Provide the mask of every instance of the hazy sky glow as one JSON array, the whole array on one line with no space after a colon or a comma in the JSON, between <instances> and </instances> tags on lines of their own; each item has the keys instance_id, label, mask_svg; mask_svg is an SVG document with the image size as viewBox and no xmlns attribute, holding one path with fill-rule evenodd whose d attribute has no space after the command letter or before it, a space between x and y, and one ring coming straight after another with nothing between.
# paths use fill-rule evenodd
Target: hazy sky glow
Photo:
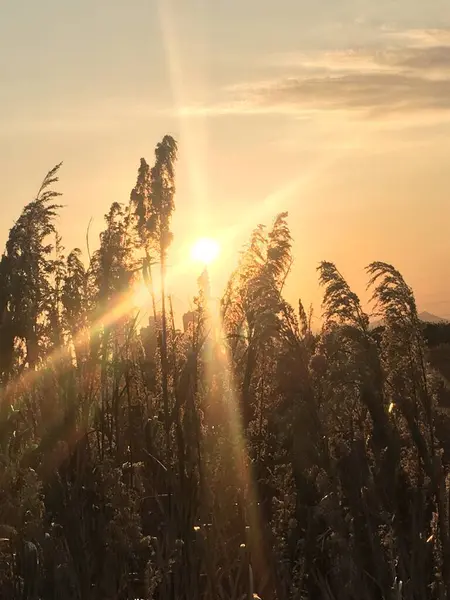
<instances>
[{"instance_id":1,"label":"hazy sky glow","mask_svg":"<svg viewBox=\"0 0 450 600\"><path fill-rule=\"evenodd\" d=\"M286 291L291 301L300 296L320 308L315 269L321 259L334 261L358 293L366 299L363 267L373 259L395 263L415 290L420 309L450 317L450 167L450 6L447 0L322 0L318 2L299 0L80 0L76 2L0 0L0 193L2 213L0 236L2 243L24 203L31 199L46 171L63 159L60 188L64 193L60 227L66 247L79 246L85 251L85 231L91 216L93 247L111 201L128 201L141 155L152 161L154 145L167 132L179 140L177 211L173 225L175 241L170 260L176 265L196 236L217 236L224 246L215 268L216 286L221 286L250 230L260 222L269 223L278 211L289 210L296 263ZM193 271L177 275L172 291L183 309L196 288Z\"/></svg>"}]
</instances>

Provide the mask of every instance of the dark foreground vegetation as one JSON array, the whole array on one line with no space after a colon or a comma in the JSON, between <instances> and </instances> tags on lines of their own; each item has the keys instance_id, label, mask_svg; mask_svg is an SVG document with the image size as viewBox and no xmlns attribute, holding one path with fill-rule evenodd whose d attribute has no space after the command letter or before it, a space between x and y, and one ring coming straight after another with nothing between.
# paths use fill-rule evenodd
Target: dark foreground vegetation
<instances>
[{"instance_id":1,"label":"dark foreground vegetation","mask_svg":"<svg viewBox=\"0 0 450 600\"><path fill-rule=\"evenodd\" d=\"M58 213L57 167L48 174L35 200L27 205L11 230L0 266L0 595L2 599L114 600L145 599L206 600L271 599L371 600L450 599L450 441L449 400L450 333L447 324L423 326L418 317L412 291L392 265L375 262L366 269L374 307L385 327L372 330L358 299L332 262L323 262L317 271L323 288L324 325L316 334L301 303L293 308L283 299L282 290L292 263L290 232L283 212L270 228L256 227L216 311L209 298L206 272L200 281L191 322L186 332L176 330L170 298L165 296L166 256L171 239L170 220L174 208L176 143L167 135L157 147L152 169L142 159L129 203L111 205L97 251L83 260L79 249L66 254L54 224ZM147 286L151 324L141 336L130 298L139 280Z\"/></svg>"}]
</instances>

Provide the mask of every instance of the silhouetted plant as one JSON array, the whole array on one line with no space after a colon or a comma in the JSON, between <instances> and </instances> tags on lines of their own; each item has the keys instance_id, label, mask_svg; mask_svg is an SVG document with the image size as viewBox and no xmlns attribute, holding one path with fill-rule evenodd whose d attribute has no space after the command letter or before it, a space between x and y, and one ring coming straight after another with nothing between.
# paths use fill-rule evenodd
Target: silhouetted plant
<instances>
[{"instance_id":1,"label":"silhouetted plant","mask_svg":"<svg viewBox=\"0 0 450 600\"><path fill-rule=\"evenodd\" d=\"M10 231L0 269L0 596L11 600L46 598L86 600L174 599L179 600L241 600L259 595L266 600L326 598L330 600L441 599L450 597L450 517L449 504L450 424L446 410L448 399L448 335L420 323L412 290L393 266L376 261L367 268L375 309L383 324L374 331L361 301L332 262L319 264L319 280L323 289L323 326L316 332L301 301L295 310L282 295L294 259L286 212L278 215L270 228L260 225L253 231L215 311L207 270L200 277L188 331L180 332L166 290L167 253L172 239L170 224L174 209L176 141L168 135L156 146L154 167L142 159L129 204L112 203L98 245L87 265L77 249L66 255L55 225L58 165L47 176L35 200L27 205ZM139 336L137 311L129 301L137 285L148 285L151 320ZM161 313L153 273L159 262Z\"/></svg>"}]
</instances>

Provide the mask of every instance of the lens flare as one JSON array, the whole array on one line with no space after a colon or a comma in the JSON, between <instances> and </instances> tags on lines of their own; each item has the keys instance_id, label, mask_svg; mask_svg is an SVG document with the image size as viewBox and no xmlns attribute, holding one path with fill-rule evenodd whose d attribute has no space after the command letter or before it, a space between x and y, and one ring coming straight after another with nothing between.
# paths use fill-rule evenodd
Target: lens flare
<instances>
[{"instance_id":1,"label":"lens flare","mask_svg":"<svg viewBox=\"0 0 450 600\"><path fill-rule=\"evenodd\" d=\"M210 238L201 238L196 241L191 250L191 257L194 261L203 263L207 265L212 263L218 256L220 251L220 247L218 242L214 239Z\"/></svg>"}]
</instances>

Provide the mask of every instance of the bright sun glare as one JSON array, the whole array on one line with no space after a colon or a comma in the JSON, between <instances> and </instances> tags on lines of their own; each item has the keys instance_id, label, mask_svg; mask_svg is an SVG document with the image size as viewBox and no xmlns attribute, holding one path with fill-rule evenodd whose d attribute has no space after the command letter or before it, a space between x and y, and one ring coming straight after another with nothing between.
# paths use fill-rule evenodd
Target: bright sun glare
<instances>
[{"instance_id":1,"label":"bright sun glare","mask_svg":"<svg viewBox=\"0 0 450 600\"><path fill-rule=\"evenodd\" d=\"M191 258L195 261L200 262L204 264L209 264L213 262L217 257L220 251L220 247L217 241L211 238L201 238L196 241L192 247L191 252Z\"/></svg>"}]
</instances>

